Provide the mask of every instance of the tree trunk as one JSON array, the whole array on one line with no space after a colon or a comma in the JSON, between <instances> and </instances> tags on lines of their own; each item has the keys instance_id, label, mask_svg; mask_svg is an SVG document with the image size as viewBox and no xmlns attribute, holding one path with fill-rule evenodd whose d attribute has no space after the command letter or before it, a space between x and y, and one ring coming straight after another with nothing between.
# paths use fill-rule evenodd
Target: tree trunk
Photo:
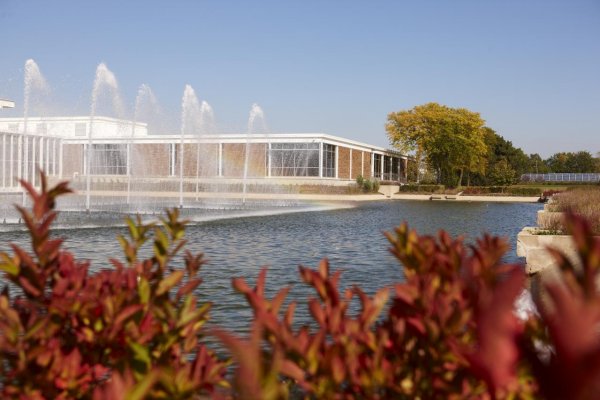
<instances>
[{"instance_id":1,"label":"tree trunk","mask_svg":"<svg viewBox=\"0 0 600 400\"><path fill-rule=\"evenodd\" d=\"M461 168L460 171L460 175L458 183L458 187L461 187L462 185L462 181L464 172L464 168Z\"/></svg>"}]
</instances>

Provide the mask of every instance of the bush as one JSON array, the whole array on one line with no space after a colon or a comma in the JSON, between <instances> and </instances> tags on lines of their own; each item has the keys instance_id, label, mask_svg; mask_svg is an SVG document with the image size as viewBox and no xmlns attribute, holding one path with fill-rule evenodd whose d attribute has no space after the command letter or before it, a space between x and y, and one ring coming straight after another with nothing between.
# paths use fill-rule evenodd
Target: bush
<instances>
[{"instance_id":1,"label":"bush","mask_svg":"<svg viewBox=\"0 0 600 400\"><path fill-rule=\"evenodd\" d=\"M600 189L584 188L574 190L570 190L560 193L553 197L553 210L560 212L568 212L580 215L587 219L591 223L593 232L598 235L600 235Z\"/></svg>"},{"instance_id":2,"label":"bush","mask_svg":"<svg viewBox=\"0 0 600 400\"><path fill-rule=\"evenodd\" d=\"M372 191L377 193L379 190L380 186L380 182L377 180L373 180L372 187Z\"/></svg>"},{"instance_id":3,"label":"bush","mask_svg":"<svg viewBox=\"0 0 600 400\"><path fill-rule=\"evenodd\" d=\"M0 253L0 267L6 281L10 281L16 290L12 295L6 285L0 297L0 398L70 398L123 398L131 396L157 398L188 398L199 393L212 394L216 387L224 384L226 365L199 341L202 328L207 319L210 304L198 305L193 290L200 284L199 271L203 263L202 254L185 253L183 265L175 270L170 264L184 246L184 222L179 220L177 210L169 211L160 226L128 220L129 238L119 236L126 262L111 260L112 266L95 274L88 273L88 263L76 261L71 253L61 249L62 240L50 238L50 226L57 214L53 209L58 196L71 191L64 182L49 190L42 175L42 192L37 194L29 184L23 183L33 200L32 212L18 207L31 237L32 254L13 244L14 255ZM149 260L138 259L138 251L145 242L153 243L153 255Z\"/></svg>"},{"instance_id":4,"label":"bush","mask_svg":"<svg viewBox=\"0 0 600 400\"><path fill-rule=\"evenodd\" d=\"M359 175L356 179L357 186L365 193L371 193L373 192L377 193L379 189L380 184L378 183L380 182L375 179L371 180L370 179L366 179L361 175Z\"/></svg>"},{"instance_id":5,"label":"bush","mask_svg":"<svg viewBox=\"0 0 600 400\"><path fill-rule=\"evenodd\" d=\"M445 187L444 185L423 185L409 184L407 185L401 185L398 191L405 193L440 193L444 191Z\"/></svg>"},{"instance_id":6,"label":"bush","mask_svg":"<svg viewBox=\"0 0 600 400\"><path fill-rule=\"evenodd\" d=\"M507 193L517 196L528 196L532 197L535 196L539 196L542 194L542 190L538 188L516 187L510 187L507 189Z\"/></svg>"},{"instance_id":7,"label":"bush","mask_svg":"<svg viewBox=\"0 0 600 400\"><path fill-rule=\"evenodd\" d=\"M358 175L356 179L356 183L358 187L363 187L364 180L365 180L363 176L362 175Z\"/></svg>"},{"instance_id":8,"label":"bush","mask_svg":"<svg viewBox=\"0 0 600 400\"><path fill-rule=\"evenodd\" d=\"M176 210L168 212L160 226L128 220L129 238L120 237L126 262L112 261L113 268L89 275L87 263L76 262L71 254L61 249L60 239L51 239L49 229L57 214L53 210L57 197L70 191L64 183L48 190L43 176L41 194L25 185L33 199L33 211L20 210L31 235L32 254L13 244L13 255L0 254L0 270L18 291L11 294L6 286L0 295L0 392L3 398L188 399L209 395L217 398L284 399L290 396L312 398L501 398L592 399L600 392L600 295L596 286L600 270L600 242L584 219L570 214L567 220L579 256L576 262L554 251L559 267L556 278L542 282L548 296L542 302L536 299L539 313L522 322L513 313L515 300L524 287L525 278L521 265L503 265L502 258L509 246L502 239L485 236L470 247L440 231L437 237L418 235L404 223L388 236L393 252L403 269L405 280L368 295L356 286L340 292L340 271L332 272L326 259L315 269L299 267L300 278L314 289L316 296L306 302L314 323L298 327L293 324L296 302L285 303L289 288L283 288L272 298L265 297L266 270L262 270L253 288L240 278L232 280L234 288L245 296L254 313L249 338L240 338L218 329L213 332L230 349L236 362L232 391L226 378L225 365L198 340L210 305L198 306L192 292L200 283L201 254L185 253L183 269L172 269L171 262L184 246L184 221L180 221ZM145 242L153 243L152 258L138 260L138 251Z\"/></svg>"}]
</instances>

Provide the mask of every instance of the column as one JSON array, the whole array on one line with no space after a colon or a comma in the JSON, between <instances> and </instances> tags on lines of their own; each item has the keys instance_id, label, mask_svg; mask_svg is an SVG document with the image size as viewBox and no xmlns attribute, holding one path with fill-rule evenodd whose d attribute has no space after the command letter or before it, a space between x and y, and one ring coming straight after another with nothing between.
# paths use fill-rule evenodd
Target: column
<instances>
[{"instance_id":1,"label":"column","mask_svg":"<svg viewBox=\"0 0 600 400\"><path fill-rule=\"evenodd\" d=\"M63 143L62 138L59 142L59 153L57 162L59 163L59 169L58 174L60 178L62 178L63 172Z\"/></svg>"},{"instance_id":2,"label":"column","mask_svg":"<svg viewBox=\"0 0 600 400\"><path fill-rule=\"evenodd\" d=\"M323 176L323 152L324 148L322 140L319 144L319 177L322 178Z\"/></svg>"},{"instance_id":3,"label":"column","mask_svg":"<svg viewBox=\"0 0 600 400\"><path fill-rule=\"evenodd\" d=\"M335 148L335 178L338 178L338 170L339 152L339 146L336 145Z\"/></svg>"},{"instance_id":4,"label":"column","mask_svg":"<svg viewBox=\"0 0 600 400\"><path fill-rule=\"evenodd\" d=\"M223 176L223 143L219 143L218 146L218 176L221 177Z\"/></svg>"},{"instance_id":5,"label":"column","mask_svg":"<svg viewBox=\"0 0 600 400\"><path fill-rule=\"evenodd\" d=\"M3 134L2 137L2 187L5 188L6 186L6 166L8 165L6 162L6 134Z\"/></svg>"},{"instance_id":6,"label":"column","mask_svg":"<svg viewBox=\"0 0 600 400\"><path fill-rule=\"evenodd\" d=\"M383 179L384 175L385 168L384 170L385 155L382 154L380 158L381 160L381 167L380 171L381 175L380 179Z\"/></svg>"},{"instance_id":7,"label":"column","mask_svg":"<svg viewBox=\"0 0 600 400\"><path fill-rule=\"evenodd\" d=\"M28 180L29 170L29 137L25 135L23 137L24 142L23 143L23 171L22 176L21 174L22 179Z\"/></svg>"},{"instance_id":8,"label":"column","mask_svg":"<svg viewBox=\"0 0 600 400\"><path fill-rule=\"evenodd\" d=\"M35 186L36 184L36 172L38 164L36 163L36 159L39 158L39 154L37 158L36 155L36 137L32 137L31 140L31 170L30 172L31 176L27 178L31 184Z\"/></svg>"},{"instance_id":9,"label":"column","mask_svg":"<svg viewBox=\"0 0 600 400\"><path fill-rule=\"evenodd\" d=\"M46 154L45 159L46 166L45 168L46 174L50 175L50 140L48 137L45 141L46 143L45 150Z\"/></svg>"},{"instance_id":10,"label":"column","mask_svg":"<svg viewBox=\"0 0 600 400\"><path fill-rule=\"evenodd\" d=\"M41 170L42 168L47 175L48 171L44 167L45 156L44 151L44 140L41 136L39 139L39 149L38 166Z\"/></svg>"},{"instance_id":11,"label":"column","mask_svg":"<svg viewBox=\"0 0 600 400\"><path fill-rule=\"evenodd\" d=\"M361 175L364 177L365 176L364 171L364 156L365 152L363 151L361 151Z\"/></svg>"},{"instance_id":12,"label":"column","mask_svg":"<svg viewBox=\"0 0 600 400\"><path fill-rule=\"evenodd\" d=\"M56 147L57 141L58 140L54 139L52 141L52 165L52 173L55 177L56 176L56 172L57 156L57 145Z\"/></svg>"},{"instance_id":13,"label":"column","mask_svg":"<svg viewBox=\"0 0 600 400\"><path fill-rule=\"evenodd\" d=\"M16 165L17 169L16 174L16 184L18 187L18 179L19 181L22 177L23 165L23 135L19 135L17 138L17 161Z\"/></svg>"},{"instance_id":14,"label":"column","mask_svg":"<svg viewBox=\"0 0 600 400\"><path fill-rule=\"evenodd\" d=\"M271 176L272 159L271 155L272 153L271 142L268 142L268 167L267 176L270 178L272 175Z\"/></svg>"},{"instance_id":15,"label":"column","mask_svg":"<svg viewBox=\"0 0 600 400\"><path fill-rule=\"evenodd\" d=\"M10 171L9 175L10 183L9 187L13 187L14 183L14 135L10 135L10 147L9 145L10 153L10 163L9 167Z\"/></svg>"}]
</instances>

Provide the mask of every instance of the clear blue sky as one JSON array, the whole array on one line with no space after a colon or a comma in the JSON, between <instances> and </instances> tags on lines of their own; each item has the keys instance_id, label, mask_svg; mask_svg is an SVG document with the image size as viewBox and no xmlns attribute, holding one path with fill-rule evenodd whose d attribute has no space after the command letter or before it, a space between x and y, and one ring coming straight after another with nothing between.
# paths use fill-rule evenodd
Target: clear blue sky
<instances>
[{"instance_id":1,"label":"clear blue sky","mask_svg":"<svg viewBox=\"0 0 600 400\"><path fill-rule=\"evenodd\" d=\"M132 106L139 84L148 83L164 108L176 120L185 83L193 86L199 97L212 105L222 131L244 131L251 104L257 102L263 109L272 132L323 132L387 147L388 143L384 128L387 113L432 101L478 111L492 128L528 153L537 152L546 157L557 151L600 151L600 1L499 1L316 1L230 1L55 1L0 0L0 96L22 102L23 65L27 58L34 58L52 87L52 102L65 114L89 113L89 99L95 68L103 60L116 75L124 98Z\"/></svg>"}]
</instances>

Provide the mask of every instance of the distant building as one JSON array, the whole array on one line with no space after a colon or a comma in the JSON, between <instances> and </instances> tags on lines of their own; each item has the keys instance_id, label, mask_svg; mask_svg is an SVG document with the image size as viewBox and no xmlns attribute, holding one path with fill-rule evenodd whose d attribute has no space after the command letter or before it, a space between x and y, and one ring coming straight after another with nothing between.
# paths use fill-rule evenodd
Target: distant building
<instances>
[{"instance_id":1,"label":"distant building","mask_svg":"<svg viewBox=\"0 0 600 400\"><path fill-rule=\"evenodd\" d=\"M0 118L0 188L17 188L20 177L35 182L36 168L41 167L51 177L70 179L87 175L88 164L92 176L118 178L129 175L150 180L180 176L182 164L184 179L238 180L242 177L288 183L347 184L355 180L359 175L384 181L406 182L407 157L395 151L321 133L184 135L150 135L145 123L102 117L78 117L27 118L27 127L23 118ZM86 162L90 153L91 163Z\"/></svg>"}]
</instances>

